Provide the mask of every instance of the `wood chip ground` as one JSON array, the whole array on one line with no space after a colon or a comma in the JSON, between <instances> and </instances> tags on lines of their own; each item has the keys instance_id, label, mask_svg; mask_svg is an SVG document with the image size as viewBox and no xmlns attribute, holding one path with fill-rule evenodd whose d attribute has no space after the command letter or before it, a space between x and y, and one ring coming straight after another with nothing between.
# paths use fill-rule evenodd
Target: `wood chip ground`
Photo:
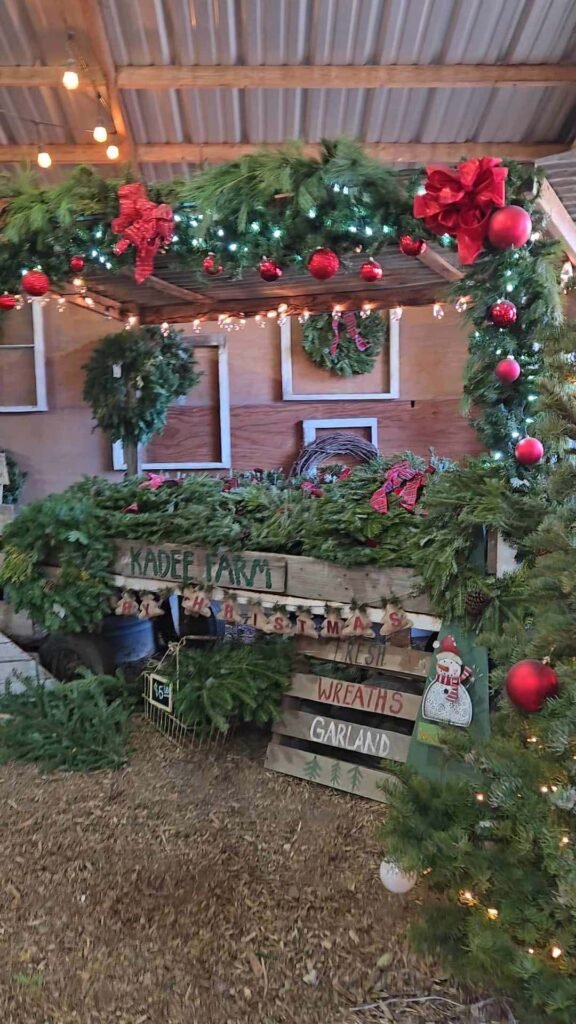
<instances>
[{"instance_id":1,"label":"wood chip ground","mask_svg":"<svg viewBox=\"0 0 576 1024\"><path fill-rule=\"evenodd\" d=\"M465 1014L429 1003L396 1004L378 1011L377 1003L388 996L436 993L458 1003L462 1000L432 964L420 962L407 952L405 933L411 906L409 899L387 895L377 876L381 851L375 835L383 806L263 770L266 736L243 735L213 750L180 750L140 719L133 732L133 750L126 770L85 775L41 775L31 766L0 767L0 1018L3 1024L334 1024L369 1021L422 1022L501 1019Z\"/></svg>"}]
</instances>

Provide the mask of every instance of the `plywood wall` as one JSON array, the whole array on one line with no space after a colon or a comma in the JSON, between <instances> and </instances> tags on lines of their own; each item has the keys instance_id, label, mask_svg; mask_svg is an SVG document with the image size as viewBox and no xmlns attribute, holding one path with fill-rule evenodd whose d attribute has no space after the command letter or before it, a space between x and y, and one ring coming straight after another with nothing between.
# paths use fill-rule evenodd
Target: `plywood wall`
<instances>
[{"instance_id":1,"label":"plywood wall","mask_svg":"<svg viewBox=\"0 0 576 1024\"><path fill-rule=\"evenodd\" d=\"M400 325L400 399L392 401L322 401L282 402L279 328L268 322L264 330L249 320L245 330L228 335L233 466L239 469L290 466L302 442L302 420L307 419L374 417L378 418L380 450L390 453L408 448L424 454L433 446L439 454L455 458L480 449L476 437L459 412L462 370L466 355L466 338L457 314L449 309L441 322L434 319L430 307L406 309ZM47 365L48 413L0 414L0 447L12 452L28 475L25 497L31 499L65 487L85 474L101 474L115 480L122 476L112 471L110 444L94 426L89 410L82 401L83 367L98 338L117 328L115 323L89 312L70 307L61 315L51 303L45 309ZM148 447L153 461L215 461L218 455L218 417L216 352L204 349L198 356L204 375L201 385L171 411L167 430ZM5 316L4 340L14 331L26 335L28 310ZM206 333L220 333L216 324L206 326ZM298 357L299 372L305 372L302 355ZM14 389L23 385L14 380Z\"/></svg>"}]
</instances>

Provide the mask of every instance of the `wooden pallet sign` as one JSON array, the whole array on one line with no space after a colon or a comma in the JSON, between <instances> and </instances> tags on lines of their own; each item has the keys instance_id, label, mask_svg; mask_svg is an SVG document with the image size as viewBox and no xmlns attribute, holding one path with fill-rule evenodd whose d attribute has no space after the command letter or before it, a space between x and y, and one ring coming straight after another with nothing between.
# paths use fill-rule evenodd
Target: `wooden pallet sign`
<instances>
[{"instance_id":1,"label":"wooden pallet sign","mask_svg":"<svg viewBox=\"0 0 576 1024\"><path fill-rule=\"evenodd\" d=\"M284 593L286 582L286 559L279 555L254 552L236 552L212 553L200 547L169 544L156 545L128 541L116 543L115 573L140 580L158 580L170 584L181 584L200 582L225 588Z\"/></svg>"},{"instance_id":2,"label":"wooden pallet sign","mask_svg":"<svg viewBox=\"0 0 576 1024\"><path fill-rule=\"evenodd\" d=\"M409 648L397 648L389 644L357 639L324 640L300 637L295 641L299 654L342 666L358 666L365 670L367 678L361 682L352 682L329 675L299 672L293 676L290 689L283 700L280 717L273 725L273 738L268 748L266 764L269 768L348 792L382 801L386 799L381 783L390 777L381 766L387 761L402 763L408 760L413 729L421 707L423 682L429 670L431 655ZM313 670L314 660L308 666Z\"/></svg>"}]
</instances>

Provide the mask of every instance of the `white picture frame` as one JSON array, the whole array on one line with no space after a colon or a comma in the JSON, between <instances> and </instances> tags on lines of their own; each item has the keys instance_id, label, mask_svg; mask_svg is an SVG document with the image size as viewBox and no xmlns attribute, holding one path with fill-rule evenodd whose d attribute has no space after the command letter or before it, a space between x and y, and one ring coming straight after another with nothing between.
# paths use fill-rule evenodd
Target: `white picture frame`
<instances>
[{"instance_id":1,"label":"white picture frame","mask_svg":"<svg viewBox=\"0 0 576 1024\"><path fill-rule=\"evenodd\" d=\"M46 377L44 319L43 300L35 297L31 302L33 340L29 343L1 345L1 349L5 351L17 349L33 349L34 375L36 402L31 405L0 405L0 414L7 413L48 412Z\"/></svg>"},{"instance_id":2,"label":"white picture frame","mask_svg":"<svg viewBox=\"0 0 576 1024\"><path fill-rule=\"evenodd\" d=\"M315 441L317 429L324 429L362 427L370 429L370 441L378 450L378 421L376 417L367 417L363 418L334 418L302 420L303 434L303 442L305 446Z\"/></svg>"},{"instance_id":3,"label":"white picture frame","mask_svg":"<svg viewBox=\"0 0 576 1024\"><path fill-rule=\"evenodd\" d=\"M292 351L292 318L288 316L280 326L282 393L283 401L355 401L378 400L393 400L399 397L400 376L399 357L400 321L389 312L389 390L375 393L316 393L312 394L304 393L294 393L293 384Z\"/></svg>"},{"instance_id":4,"label":"white picture frame","mask_svg":"<svg viewBox=\"0 0 576 1024\"><path fill-rule=\"evenodd\" d=\"M226 335L200 335L192 337L184 337L184 341L194 348L218 348L218 383L220 438L220 461L188 462L142 462L142 471L180 470L231 469L232 462L231 447L229 374L227 339ZM126 471L122 441L116 441L112 445L113 470Z\"/></svg>"}]
</instances>

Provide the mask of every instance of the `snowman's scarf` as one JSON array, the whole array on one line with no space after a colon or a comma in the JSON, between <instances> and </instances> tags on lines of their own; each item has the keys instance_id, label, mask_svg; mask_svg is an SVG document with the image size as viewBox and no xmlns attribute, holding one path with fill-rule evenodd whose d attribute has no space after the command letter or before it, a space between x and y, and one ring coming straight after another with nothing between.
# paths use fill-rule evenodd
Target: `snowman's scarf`
<instances>
[{"instance_id":1,"label":"snowman's scarf","mask_svg":"<svg viewBox=\"0 0 576 1024\"><path fill-rule=\"evenodd\" d=\"M456 703L458 699L460 684L472 675L472 670L464 666L458 680L448 673L437 669L434 682L437 682L449 689L445 699L451 703Z\"/></svg>"}]
</instances>

